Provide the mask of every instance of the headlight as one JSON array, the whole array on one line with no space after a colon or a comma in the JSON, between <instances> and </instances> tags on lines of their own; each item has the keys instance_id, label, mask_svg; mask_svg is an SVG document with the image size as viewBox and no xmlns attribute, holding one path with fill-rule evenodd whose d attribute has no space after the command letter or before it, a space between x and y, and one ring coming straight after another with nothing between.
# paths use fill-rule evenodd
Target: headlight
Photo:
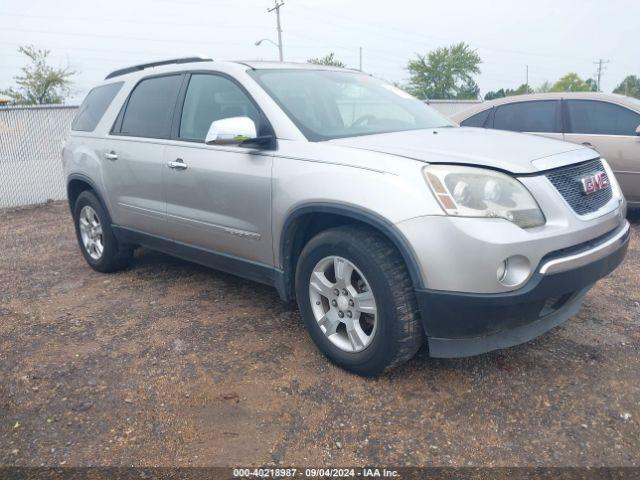
<instances>
[{"instance_id":1,"label":"headlight","mask_svg":"<svg viewBox=\"0 0 640 480\"><path fill-rule=\"evenodd\" d=\"M472 217L503 218L512 222L522 228L530 228L545 224L545 218L536 201L525 187L515 179L507 175L488 169L451 165L430 165L422 169L427 182L444 211L449 215Z\"/></svg>"}]
</instances>

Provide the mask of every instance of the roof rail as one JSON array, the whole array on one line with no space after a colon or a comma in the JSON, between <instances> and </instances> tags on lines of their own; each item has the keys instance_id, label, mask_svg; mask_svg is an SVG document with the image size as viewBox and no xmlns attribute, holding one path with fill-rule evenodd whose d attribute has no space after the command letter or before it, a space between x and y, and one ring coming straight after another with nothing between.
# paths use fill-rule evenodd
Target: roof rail
<instances>
[{"instance_id":1,"label":"roof rail","mask_svg":"<svg viewBox=\"0 0 640 480\"><path fill-rule=\"evenodd\" d=\"M182 58L172 59L142 64L128 67L114 71L108 74L105 78L105 80L123 75L148 68L166 65L175 64L189 63L196 62L203 62L214 61L210 58L194 57L186 57Z\"/></svg>"}]
</instances>

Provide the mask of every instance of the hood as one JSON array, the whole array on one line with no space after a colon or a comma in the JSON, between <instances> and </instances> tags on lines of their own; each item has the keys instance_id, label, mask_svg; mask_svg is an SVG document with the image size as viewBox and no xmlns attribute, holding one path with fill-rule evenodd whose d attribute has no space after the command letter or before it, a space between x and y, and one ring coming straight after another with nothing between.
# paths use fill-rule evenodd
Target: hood
<instances>
[{"instance_id":1,"label":"hood","mask_svg":"<svg viewBox=\"0 0 640 480\"><path fill-rule=\"evenodd\" d=\"M447 127L434 129L405 131L336 139L328 142L337 145L399 156L429 163L453 163L495 168L517 174L527 174L595 158L599 155L592 149L575 144L534 135L488 129L464 127Z\"/></svg>"}]
</instances>

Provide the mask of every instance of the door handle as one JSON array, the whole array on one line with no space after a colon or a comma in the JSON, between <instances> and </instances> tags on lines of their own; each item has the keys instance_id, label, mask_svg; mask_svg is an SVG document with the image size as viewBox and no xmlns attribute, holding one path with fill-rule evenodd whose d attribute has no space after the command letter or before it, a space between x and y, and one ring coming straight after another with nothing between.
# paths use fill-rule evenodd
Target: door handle
<instances>
[{"instance_id":1,"label":"door handle","mask_svg":"<svg viewBox=\"0 0 640 480\"><path fill-rule=\"evenodd\" d=\"M112 151L110 152L105 152L104 157L108 160L114 161L118 159L118 155L114 152L116 151Z\"/></svg>"},{"instance_id":2,"label":"door handle","mask_svg":"<svg viewBox=\"0 0 640 480\"><path fill-rule=\"evenodd\" d=\"M188 168L187 164L180 158L178 158L174 161L171 161L167 164L169 168L180 170L183 170Z\"/></svg>"},{"instance_id":3,"label":"door handle","mask_svg":"<svg viewBox=\"0 0 640 480\"><path fill-rule=\"evenodd\" d=\"M595 149L594 145L589 142L582 142L582 146L583 145L590 148Z\"/></svg>"}]
</instances>

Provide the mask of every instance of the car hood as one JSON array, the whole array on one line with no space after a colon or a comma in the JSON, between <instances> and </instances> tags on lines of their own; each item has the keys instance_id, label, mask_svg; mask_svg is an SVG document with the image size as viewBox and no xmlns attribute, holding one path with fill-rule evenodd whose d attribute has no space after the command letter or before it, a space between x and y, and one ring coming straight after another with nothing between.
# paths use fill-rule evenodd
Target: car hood
<instances>
[{"instance_id":1,"label":"car hood","mask_svg":"<svg viewBox=\"0 0 640 480\"><path fill-rule=\"evenodd\" d=\"M593 149L562 141L534 135L487 129L464 127L447 127L425 130L414 130L336 139L328 142L335 145L366 150L399 156L429 163L454 163L495 168L517 174L527 174L595 158L599 155Z\"/></svg>"}]
</instances>

